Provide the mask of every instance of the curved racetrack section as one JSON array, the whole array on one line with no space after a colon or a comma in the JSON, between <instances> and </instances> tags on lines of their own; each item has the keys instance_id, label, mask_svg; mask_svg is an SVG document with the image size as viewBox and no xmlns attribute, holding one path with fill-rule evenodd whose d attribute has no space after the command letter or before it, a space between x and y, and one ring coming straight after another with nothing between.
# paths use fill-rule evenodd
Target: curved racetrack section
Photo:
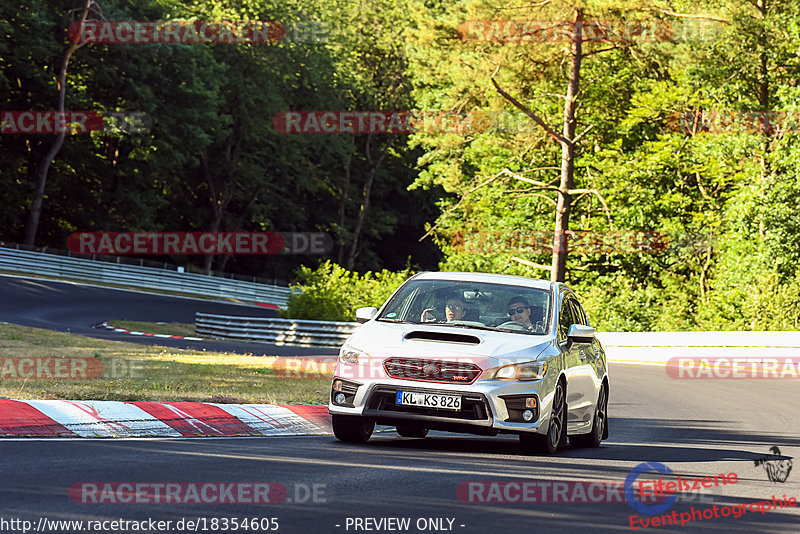
<instances>
[{"instance_id":1,"label":"curved racetrack section","mask_svg":"<svg viewBox=\"0 0 800 534\"><path fill-rule=\"evenodd\" d=\"M154 294L40 279L12 277L0 275L0 293L2 300L0 307L0 321L27 326L65 332L103 339L190 349L244 353L259 355L299 355L336 354L336 349L292 347L265 344L222 341L197 341L174 339L151 339L95 328L97 324L112 320L193 323L196 312L259 317L274 317L278 314L273 310L250 305Z\"/></svg>"}]
</instances>

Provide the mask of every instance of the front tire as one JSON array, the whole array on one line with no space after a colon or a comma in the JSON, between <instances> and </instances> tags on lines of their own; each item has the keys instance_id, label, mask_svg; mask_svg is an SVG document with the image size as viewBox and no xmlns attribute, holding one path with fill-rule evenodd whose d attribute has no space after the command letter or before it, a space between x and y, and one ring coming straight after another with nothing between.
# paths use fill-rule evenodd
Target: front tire
<instances>
[{"instance_id":1,"label":"front tire","mask_svg":"<svg viewBox=\"0 0 800 534\"><path fill-rule=\"evenodd\" d=\"M520 434L520 444L524 452L528 454L534 452L547 454L551 455L556 453L559 446L563 444L565 440L566 424L566 398L564 380L559 380L556 386L553 402L553 407L547 432L543 435L539 434Z\"/></svg>"},{"instance_id":2,"label":"front tire","mask_svg":"<svg viewBox=\"0 0 800 534\"><path fill-rule=\"evenodd\" d=\"M338 415L332 413L332 426L335 437L341 441L355 443L364 443L368 441L372 434L374 429L374 421L360 416Z\"/></svg>"},{"instance_id":3,"label":"front tire","mask_svg":"<svg viewBox=\"0 0 800 534\"><path fill-rule=\"evenodd\" d=\"M429 430L426 428L410 425L397 425L396 430L399 435L403 437L414 438L425 438L427 435Z\"/></svg>"},{"instance_id":4,"label":"front tire","mask_svg":"<svg viewBox=\"0 0 800 534\"><path fill-rule=\"evenodd\" d=\"M570 443L574 446L595 448L600 446L603 439L608 437L607 424L607 398L606 387L601 387L595 412L592 431L587 434L574 435L570 437Z\"/></svg>"}]
</instances>

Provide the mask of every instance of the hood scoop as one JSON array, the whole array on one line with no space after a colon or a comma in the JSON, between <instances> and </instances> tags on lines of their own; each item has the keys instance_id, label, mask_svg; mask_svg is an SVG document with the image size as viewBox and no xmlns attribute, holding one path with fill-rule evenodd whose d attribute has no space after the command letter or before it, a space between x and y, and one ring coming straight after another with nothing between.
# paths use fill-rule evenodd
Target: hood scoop
<instances>
[{"instance_id":1,"label":"hood scoop","mask_svg":"<svg viewBox=\"0 0 800 534\"><path fill-rule=\"evenodd\" d=\"M450 332L430 331L412 331L405 335L405 340L413 340L437 342L456 343L471 345L478 345L482 341L477 336Z\"/></svg>"}]
</instances>

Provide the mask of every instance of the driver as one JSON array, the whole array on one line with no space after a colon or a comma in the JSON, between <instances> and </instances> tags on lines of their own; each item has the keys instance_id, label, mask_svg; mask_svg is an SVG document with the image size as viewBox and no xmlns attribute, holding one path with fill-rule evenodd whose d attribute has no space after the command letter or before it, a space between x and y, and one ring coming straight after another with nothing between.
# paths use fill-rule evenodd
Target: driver
<instances>
[{"instance_id":1,"label":"driver","mask_svg":"<svg viewBox=\"0 0 800 534\"><path fill-rule=\"evenodd\" d=\"M466 304L462 297L458 296L454 296L447 299L445 307L446 322L450 322L462 320L466 314ZM428 308L423 311L421 317L421 322L435 322L436 320L429 312L434 311L435 308Z\"/></svg>"},{"instance_id":2,"label":"driver","mask_svg":"<svg viewBox=\"0 0 800 534\"><path fill-rule=\"evenodd\" d=\"M520 296L512 298L508 303L507 310L508 308L508 314L512 320L525 326L529 331L533 331L535 328L530 319L532 310L526 299Z\"/></svg>"}]
</instances>

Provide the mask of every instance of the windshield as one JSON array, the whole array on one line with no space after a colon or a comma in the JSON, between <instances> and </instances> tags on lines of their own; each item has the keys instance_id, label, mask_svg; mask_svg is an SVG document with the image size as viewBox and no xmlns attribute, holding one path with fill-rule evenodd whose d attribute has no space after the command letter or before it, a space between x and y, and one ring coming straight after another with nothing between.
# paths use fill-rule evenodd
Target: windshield
<instances>
[{"instance_id":1,"label":"windshield","mask_svg":"<svg viewBox=\"0 0 800 534\"><path fill-rule=\"evenodd\" d=\"M421 324L433 324L465 328L476 328L536 335L546 335L550 321L551 291L510 285L442 280L410 280L389 301L378 318L379 321Z\"/></svg>"}]
</instances>

